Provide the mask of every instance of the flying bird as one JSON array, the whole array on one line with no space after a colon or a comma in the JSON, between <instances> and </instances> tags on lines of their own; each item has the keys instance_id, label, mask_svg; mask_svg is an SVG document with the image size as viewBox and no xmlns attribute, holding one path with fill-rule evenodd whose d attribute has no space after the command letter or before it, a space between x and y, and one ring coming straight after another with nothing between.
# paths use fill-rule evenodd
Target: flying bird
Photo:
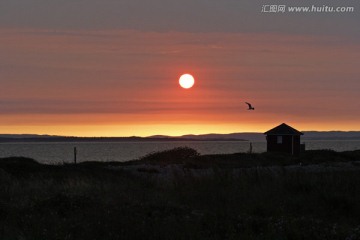
<instances>
[{"instance_id":1,"label":"flying bird","mask_svg":"<svg viewBox=\"0 0 360 240\"><path fill-rule=\"evenodd\" d=\"M250 103L246 102L244 102L248 105L248 109L246 110L255 110L255 109Z\"/></svg>"}]
</instances>

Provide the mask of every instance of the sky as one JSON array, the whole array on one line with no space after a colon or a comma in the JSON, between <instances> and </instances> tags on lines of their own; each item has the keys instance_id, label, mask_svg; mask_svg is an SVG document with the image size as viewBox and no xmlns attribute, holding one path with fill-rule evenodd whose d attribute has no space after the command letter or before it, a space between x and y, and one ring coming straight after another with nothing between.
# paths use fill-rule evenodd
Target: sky
<instances>
[{"instance_id":1,"label":"sky","mask_svg":"<svg viewBox=\"0 0 360 240\"><path fill-rule=\"evenodd\" d=\"M314 1L276 0L270 1L238 0L153 0L66 0L60 1L38 0L1 0L0 8L0 133L18 133L84 136L147 136L160 134L176 136L188 134L246 132L264 132L284 122L302 131L313 130L341 130L345 131L360 130L360 34L360 2L350 0ZM353 12L290 12L289 7L313 7L354 7ZM196 84L190 89L182 89L177 82L183 73L193 74ZM269 12L270 6L286 6L286 12ZM250 102L255 107L255 111L248 111L245 102Z\"/></svg>"}]
</instances>

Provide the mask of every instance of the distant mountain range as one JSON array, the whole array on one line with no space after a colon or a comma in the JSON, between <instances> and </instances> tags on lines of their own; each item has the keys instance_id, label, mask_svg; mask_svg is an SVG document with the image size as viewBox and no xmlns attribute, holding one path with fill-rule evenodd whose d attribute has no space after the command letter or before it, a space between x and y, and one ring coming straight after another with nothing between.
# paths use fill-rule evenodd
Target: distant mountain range
<instances>
[{"instance_id":1,"label":"distant mountain range","mask_svg":"<svg viewBox=\"0 0 360 240\"><path fill-rule=\"evenodd\" d=\"M347 132L343 131L303 131L304 135L302 137L302 141L311 140L360 140L360 131L351 131ZM192 135L184 135L178 138L184 138L202 140L226 140L233 139L237 140L256 141L266 141L265 135L262 133L253 132L255 133L241 133L219 134L214 134ZM167 136L156 135L150 137L166 138L170 138Z\"/></svg>"},{"instance_id":2,"label":"distant mountain range","mask_svg":"<svg viewBox=\"0 0 360 240\"><path fill-rule=\"evenodd\" d=\"M139 137L135 136L129 137L75 137L59 136L47 135L25 134L0 134L0 142L120 142L137 141L135 142L144 141L250 141L254 142L261 141L265 141L265 135L262 133L232 133L228 134L217 134L187 135L176 137L161 135L157 135L146 137ZM360 131L351 131L347 132L341 131L329 131L325 132L315 131L303 131L304 135L302 137L302 141L313 140L360 140Z\"/></svg>"}]
</instances>

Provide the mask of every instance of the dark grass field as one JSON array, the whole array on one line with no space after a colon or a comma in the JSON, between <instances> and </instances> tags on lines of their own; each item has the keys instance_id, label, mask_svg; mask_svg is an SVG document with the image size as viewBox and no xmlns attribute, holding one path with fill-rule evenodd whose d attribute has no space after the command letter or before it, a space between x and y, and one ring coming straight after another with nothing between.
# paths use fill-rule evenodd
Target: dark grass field
<instances>
[{"instance_id":1,"label":"dark grass field","mask_svg":"<svg viewBox=\"0 0 360 240\"><path fill-rule=\"evenodd\" d=\"M211 155L201 156L194 150L186 148L180 148L152 154L135 161L124 163L105 163L87 162L74 165L42 165L31 159L14 157L0 160L0 240L29 239L33 240L70 239L230 239L339 239L349 240L360 239L360 151L344 152L322 151L308 151L297 157L281 154L252 154L242 153L227 155ZM171 171L171 178L165 178L156 170L176 165L181 167ZM346 162L350 168L329 168L323 167ZM145 166L153 166L154 171L143 171ZM311 171L313 164L319 164L316 171ZM207 171L207 174L196 174L197 171Z\"/></svg>"}]
</instances>

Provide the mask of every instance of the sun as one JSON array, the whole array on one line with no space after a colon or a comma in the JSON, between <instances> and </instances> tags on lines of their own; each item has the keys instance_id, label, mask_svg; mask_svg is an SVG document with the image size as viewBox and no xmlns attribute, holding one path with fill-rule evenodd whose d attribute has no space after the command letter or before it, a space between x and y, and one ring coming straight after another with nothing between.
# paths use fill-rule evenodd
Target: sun
<instances>
[{"instance_id":1,"label":"sun","mask_svg":"<svg viewBox=\"0 0 360 240\"><path fill-rule=\"evenodd\" d=\"M182 88L188 89L192 87L193 87L193 86L195 82L194 77L190 74L183 74L179 79L179 83Z\"/></svg>"}]
</instances>

